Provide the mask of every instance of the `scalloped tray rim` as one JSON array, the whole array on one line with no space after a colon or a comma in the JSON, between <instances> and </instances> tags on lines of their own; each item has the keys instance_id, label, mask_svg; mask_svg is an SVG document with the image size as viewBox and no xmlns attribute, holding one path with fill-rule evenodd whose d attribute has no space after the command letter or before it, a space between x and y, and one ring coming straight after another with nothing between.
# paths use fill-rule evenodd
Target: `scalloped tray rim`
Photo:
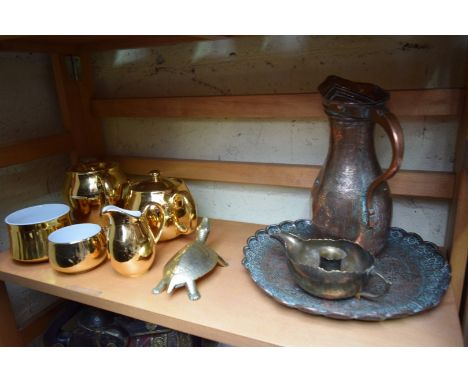
<instances>
[{"instance_id":1,"label":"scalloped tray rim","mask_svg":"<svg viewBox=\"0 0 468 382\"><path fill-rule=\"evenodd\" d=\"M449 273L449 280L446 286L440 290L440 294L441 298L433 303L411 313L405 312L398 314L387 314L383 316L370 313L365 315L355 315L345 314L339 311L333 310L328 310L321 313L316 310L302 306L301 304L295 304L281 299L270 291L263 288L259 283L261 282L252 272L249 266L249 260L245 252L250 251L249 244L251 240L258 240L258 236L261 234L269 235L267 231L273 227L280 228L285 225L292 225L297 226L298 224L313 225L313 221L306 219L299 219L294 221L290 220L286 220L276 224L271 224L263 228L259 229L252 235L247 238L247 244L243 248L243 252L244 256L242 260L242 265L246 268L255 284L266 294L283 305L309 314L344 320L381 321L389 319L394 319L411 316L434 308L439 305L442 298L446 292L450 284L451 278L451 268L445 257L440 251L438 246L432 242L423 240L419 234L407 231L398 227L390 227L399 231L405 236L414 236L421 243L418 245L429 245L445 260Z\"/></svg>"}]
</instances>

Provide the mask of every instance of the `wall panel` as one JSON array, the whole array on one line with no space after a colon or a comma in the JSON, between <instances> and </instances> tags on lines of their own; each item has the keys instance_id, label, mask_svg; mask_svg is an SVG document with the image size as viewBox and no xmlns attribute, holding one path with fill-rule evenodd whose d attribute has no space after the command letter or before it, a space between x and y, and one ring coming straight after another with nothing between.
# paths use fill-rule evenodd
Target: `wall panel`
<instances>
[{"instance_id":1,"label":"wall panel","mask_svg":"<svg viewBox=\"0 0 468 382\"><path fill-rule=\"evenodd\" d=\"M464 87L466 38L462 36L340 36L255 36L213 41L206 41L139 49L120 50L97 54L94 58L96 91L99 98L201 95L234 95L313 92L327 75L334 74L363 81L377 82L386 89L448 88Z\"/></svg>"},{"instance_id":2,"label":"wall panel","mask_svg":"<svg viewBox=\"0 0 468 382\"><path fill-rule=\"evenodd\" d=\"M338 37L316 36L256 36L216 41L195 42L170 46L99 53L94 56L97 98L266 94L314 92L327 75L336 74L356 80L373 82L387 89L460 88L464 87L466 38L454 36L433 37L429 36L344 36ZM112 155L231 161L322 165L328 149L328 123L325 118L284 120L201 118L107 118L104 133L108 152ZM261 223L274 223L280 220L310 217L310 193L306 190L207 182L192 182L202 213L213 217ZM421 117L401 117L406 143L405 157L401 168L408 170L453 171L454 149L458 117ZM443 245L449 202L399 198L395 200L393 224L418 233L427 240ZM376 149L382 167L387 167L390 161L391 150L384 132L379 126L375 132Z\"/></svg>"},{"instance_id":3,"label":"wall panel","mask_svg":"<svg viewBox=\"0 0 468 382\"><path fill-rule=\"evenodd\" d=\"M8 146L30 139L63 133L61 118L54 86L51 64L47 54L9 53L0 52L0 146ZM7 228L3 222L6 215L18 209L37 204L51 202L63 202L62 191L65 171L69 164L68 155L58 155L31 161L27 163L0 168L0 250L6 250L9 246ZM11 284L6 284L18 326L24 324L29 318L49 305L56 298L39 292Z\"/></svg>"},{"instance_id":4,"label":"wall panel","mask_svg":"<svg viewBox=\"0 0 468 382\"><path fill-rule=\"evenodd\" d=\"M0 52L0 147L11 145L25 139L30 139L62 133L60 115L53 80L52 68L47 55L43 54L13 53Z\"/></svg>"}]
</instances>

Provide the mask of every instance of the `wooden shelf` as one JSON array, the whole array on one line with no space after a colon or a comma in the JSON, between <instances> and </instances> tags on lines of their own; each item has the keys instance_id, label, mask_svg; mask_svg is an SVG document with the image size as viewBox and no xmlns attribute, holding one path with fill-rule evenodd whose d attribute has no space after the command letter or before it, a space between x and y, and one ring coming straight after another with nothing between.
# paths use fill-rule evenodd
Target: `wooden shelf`
<instances>
[{"instance_id":1,"label":"wooden shelf","mask_svg":"<svg viewBox=\"0 0 468 382\"><path fill-rule=\"evenodd\" d=\"M26 36L0 36L0 51L21 51L71 54L81 52L89 52L149 47L190 42L198 41L215 40L228 38L230 36L190 35L135 35L131 36L115 35L46 35L34 35Z\"/></svg>"},{"instance_id":2,"label":"wooden shelf","mask_svg":"<svg viewBox=\"0 0 468 382\"><path fill-rule=\"evenodd\" d=\"M96 269L83 274L67 275L53 271L48 263L24 264L13 262L8 252L0 252L0 279L18 284L47 293L155 323L210 339L237 346L257 346L268 345L291 346L462 346L463 342L457 309L451 288L447 292L439 306L432 310L412 317L381 322L340 321L311 315L280 305L256 286L240 262L243 256L242 250L247 238L263 225L213 220L211 234L207 242L229 262L229 267L216 269L208 276L197 283L202 298L194 302L189 301L185 290L176 290L172 296L165 294L156 296L151 294L151 290L161 278L163 264L179 249L193 238L187 237L158 244L158 257L155 266L146 274L138 278L126 278L115 273L108 262Z\"/></svg>"},{"instance_id":3,"label":"wooden shelf","mask_svg":"<svg viewBox=\"0 0 468 382\"><path fill-rule=\"evenodd\" d=\"M0 168L17 164L23 163L37 159L60 154L69 153L72 149L73 144L68 133L64 133L46 137L42 137L30 140L23 141L10 146L2 147L0 154Z\"/></svg>"},{"instance_id":4,"label":"wooden shelf","mask_svg":"<svg viewBox=\"0 0 468 382\"><path fill-rule=\"evenodd\" d=\"M125 173L136 175L147 175L151 170L156 168L166 176L177 177L185 179L195 180L278 186L310 189L319 173L320 166L286 164L233 162L223 161L195 160L163 159L135 157L110 157L110 159L117 160ZM439 172L400 170L396 175L388 181L393 196L404 196L449 199L453 197L454 174L446 172Z\"/></svg>"},{"instance_id":5,"label":"wooden shelf","mask_svg":"<svg viewBox=\"0 0 468 382\"><path fill-rule=\"evenodd\" d=\"M114 117L139 117L222 118L326 118L323 108L321 95L317 93L296 94L213 96L134 98L92 99L92 108L95 114L101 118ZM459 89L424 89L422 90L399 90L391 91L391 98L387 105L398 117L433 116L456 116L461 114L461 100L463 96L463 91Z\"/></svg>"}]
</instances>

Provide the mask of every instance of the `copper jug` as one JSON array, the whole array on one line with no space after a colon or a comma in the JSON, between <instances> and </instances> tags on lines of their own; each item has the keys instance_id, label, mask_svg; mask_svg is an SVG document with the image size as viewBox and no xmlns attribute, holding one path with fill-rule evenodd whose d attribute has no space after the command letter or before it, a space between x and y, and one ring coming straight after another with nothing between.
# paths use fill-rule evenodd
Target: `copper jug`
<instances>
[{"instance_id":1,"label":"copper jug","mask_svg":"<svg viewBox=\"0 0 468 382\"><path fill-rule=\"evenodd\" d=\"M312 190L313 204L312 210L314 222L322 236L350 240L355 242L375 256L385 245L392 217L392 202L387 180L397 172L402 161L404 149L403 133L397 118L385 108L385 103L389 98L389 94L378 86L371 84L354 82L335 76L329 76L319 87L325 111L328 116L331 129L329 150L325 163L316 179ZM390 139L393 155L390 166L384 173L378 162L375 151L373 137L375 122L382 126Z\"/></svg>"}]
</instances>

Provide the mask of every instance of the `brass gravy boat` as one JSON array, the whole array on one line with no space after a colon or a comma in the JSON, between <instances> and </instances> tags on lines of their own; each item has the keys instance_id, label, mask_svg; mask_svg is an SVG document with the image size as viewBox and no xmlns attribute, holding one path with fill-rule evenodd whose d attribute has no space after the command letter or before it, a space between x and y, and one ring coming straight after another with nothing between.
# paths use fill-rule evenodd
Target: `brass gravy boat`
<instances>
[{"instance_id":1,"label":"brass gravy boat","mask_svg":"<svg viewBox=\"0 0 468 382\"><path fill-rule=\"evenodd\" d=\"M285 247L288 260L288 266L296 283L307 292L317 297L328 299L341 299L354 297L361 298L376 299L386 294L392 284L374 270L374 256L355 243L347 240L317 239L303 239L291 233L280 232L269 236L278 240ZM383 291L375 293L364 290L371 277L377 277L383 281Z\"/></svg>"}]
</instances>

